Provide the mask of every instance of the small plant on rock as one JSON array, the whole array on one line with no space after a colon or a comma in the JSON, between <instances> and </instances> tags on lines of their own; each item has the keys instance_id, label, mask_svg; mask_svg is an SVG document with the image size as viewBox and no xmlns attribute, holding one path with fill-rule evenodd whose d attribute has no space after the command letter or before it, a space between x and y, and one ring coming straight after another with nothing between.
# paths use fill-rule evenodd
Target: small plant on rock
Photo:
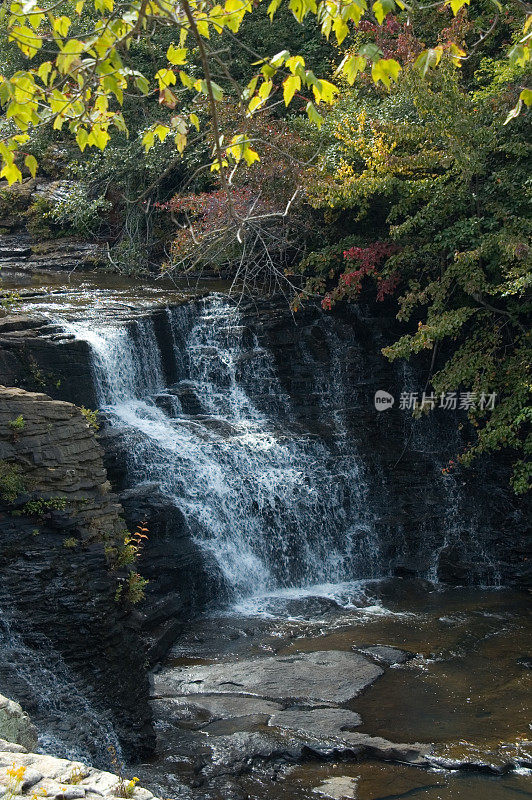
<instances>
[{"instance_id":1,"label":"small plant on rock","mask_svg":"<svg viewBox=\"0 0 532 800\"><path fill-rule=\"evenodd\" d=\"M10 429L14 436L15 436L23 432L25 428L25 422L24 418L22 414L20 414L14 419L9 421L8 425Z\"/></svg>"},{"instance_id":2,"label":"small plant on rock","mask_svg":"<svg viewBox=\"0 0 532 800\"><path fill-rule=\"evenodd\" d=\"M10 504L14 503L18 496L24 493L27 489L26 482L19 465L0 460L0 500L6 503Z\"/></svg>"},{"instance_id":3,"label":"small plant on rock","mask_svg":"<svg viewBox=\"0 0 532 800\"><path fill-rule=\"evenodd\" d=\"M7 785L6 792L3 796L3 800L13 800L16 796L21 794L21 789L26 769L24 765L17 767L15 763L13 763L11 768L7 769L8 782Z\"/></svg>"},{"instance_id":4,"label":"small plant on rock","mask_svg":"<svg viewBox=\"0 0 532 800\"><path fill-rule=\"evenodd\" d=\"M12 514L32 516L43 517L51 511L64 511L67 506L67 499L65 498L56 497L47 499L40 498L29 501L23 506L21 510Z\"/></svg>"},{"instance_id":5,"label":"small plant on rock","mask_svg":"<svg viewBox=\"0 0 532 800\"><path fill-rule=\"evenodd\" d=\"M63 546L68 549L74 549L79 543L78 539L74 537L68 537L63 540Z\"/></svg>"},{"instance_id":6,"label":"small plant on rock","mask_svg":"<svg viewBox=\"0 0 532 800\"><path fill-rule=\"evenodd\" d=\"M90 428L94 430L94 431L98 431L100 427L100 423L98 418L99 414L99 410L92 410L87 408L83 406L80 406L80 410Z\"/></svg>"}]
</instances>

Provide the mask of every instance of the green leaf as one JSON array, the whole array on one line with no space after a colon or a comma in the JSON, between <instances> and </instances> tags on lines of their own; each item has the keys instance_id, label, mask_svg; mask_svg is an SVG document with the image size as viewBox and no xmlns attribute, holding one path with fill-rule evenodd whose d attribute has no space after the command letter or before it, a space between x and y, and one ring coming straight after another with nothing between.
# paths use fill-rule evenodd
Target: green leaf
<instances>
[{"instance_id":1,"label":"green leaf","mask_svg":"<svg viewBox=\"0 0 532 800\"><path fill-rule=\"evenodd\" d=\"M320 129L325 119L321 115L317 110L313 103L309 101L306 106L306 111L310 122L317 126Z\"/></svg>"},{"instance_id":2,"label":"green leaf","mask_svg":"<svg viewBox=\"0 0 532 800\"><path fill-rule=\"evenodd\" d=\"M135 75L134 80L135 85L141 93L145 95L149 94L150 90L150 85L148 80L144 76L139 74L140 75Z\"/></svg>"},{"instance_id":3,"label":"green leaf","mask_svg":"<svg viewBox=\"0 0 532 800\"><path fill-rule=\"evenodd\" d=\"M26 166L29 170L33 178L35 178L38 164L34 156L29 153L25 158L24 162Z\"/></svg>"}]
</instances>

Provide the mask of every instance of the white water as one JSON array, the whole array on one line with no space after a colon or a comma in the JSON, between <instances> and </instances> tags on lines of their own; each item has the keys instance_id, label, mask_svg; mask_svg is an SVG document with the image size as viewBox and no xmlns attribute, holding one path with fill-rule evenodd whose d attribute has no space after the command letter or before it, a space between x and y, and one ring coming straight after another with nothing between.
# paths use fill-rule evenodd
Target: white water
<instances>
[{"instance_id":1,"label":"white water","mask_svg":"<svg viewBox=\"0 0 532 800\"><path fill-rule=\"evenodd\" d=\"M347 444L340 412L342 385L333 362L329 373L318 376L315 388L343 445L333 453L320 438L294 429L289 399L278 382L272 357L243 326L238 310L222 298L212 297L202 303L194 314L190 307L169 310L176 366L181 381L165 391L161 357L150 319L140 319L118 327L98 324L97 320L63 324L68 331L88 342L92 350L94 377L101 406L107 411L112 425L125 439L129 483L156 482L184 514L195 540L213 557L235 601L288 587L339 583L347 580L374 577L381 572L377 537L364 502L366 487L357 453Z\"/></svg>"},{"instance_id":2,"label":"white water","mask_svg":"<svg viewBox=\"0 0 532 800\"><path fill-rule=\"evenodd\" d=\"M103 767L113 768L108 748L113 748L119 761L123 760L121 748L110 717L92 701L90 689L82 685L79 677L73 673L45 636L32 633L28 644L25 639L23 619L17 626L5 607L0 607L0 679L3 691L19 701L30 715L39 732L39 751L60 757L92 763L96 762Z\"/></svg>"}]
</instances>

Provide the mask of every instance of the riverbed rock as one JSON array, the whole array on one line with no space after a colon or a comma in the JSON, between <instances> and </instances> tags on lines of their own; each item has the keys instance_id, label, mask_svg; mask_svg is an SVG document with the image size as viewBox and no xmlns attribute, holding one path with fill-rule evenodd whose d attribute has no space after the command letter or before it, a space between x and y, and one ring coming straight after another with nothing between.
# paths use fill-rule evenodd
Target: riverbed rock
<instances>
[{"instance_id":1,"label":"riverbed rock","mask_svg":"<svg viewBox=\"0 0 532 800\"><path fill-rule=\"evenodd\" d=\"M370 646L360 646L356 648L356 651L366 655L383 665L390 666L403 664L414 657L414 654L394 647L383 645L374 645Z\"/></svg>"},{"instance_id":2,"label":"riverbed rock","mask_svg":"<svg viewBox=\"0 0 532 800\"><path fill-rule=\"evenodd\" d=\"M357 782L355 778L344 776L340 776L327 779L321 784L313 789L313 792L332 800L349 800L357 797Z\"/></svg>"},{"instance_id":3,"label":"riverbed rock","mask_svg":"<svg viewBox=\"0 0 532 800\"><path fill-rule=\"evenodd\" d=\"M336 703L342 703L355 697L365 688L375 681L383 672L381 668L358 653L335 651L322 651L291 656L269 657L237 662L173 669L155 677L155 696L160 697L204 693L208 694L235 693L250 695L276 700L289 698Z\"/></svg>"},{"instance_id":4,"label":"riverbed rock","mask_svg":"<svg viewBox=\"0 0 532 800\"><path fill-rule=\"evenodd\" d=\"M30 750L36 748L37 744L37 730L19 704L0 694L0 737L10 742L21 746Z\"/></svg>"},{"instance_id":5,"label":"riverbed rock","mask_svg":"<svg viewBox=\"0 0 532 800\"><path fill-rule=\"evenodd\" d=\"M342 708L323 708L309 709L287 708L272 715L269 720L269 726L289 729L296 732L309 733L318 738L326 738L332 736L343 738L347 732L351 731L362 723L362 719L358 713Z\"/></svg>"}]
</instances>

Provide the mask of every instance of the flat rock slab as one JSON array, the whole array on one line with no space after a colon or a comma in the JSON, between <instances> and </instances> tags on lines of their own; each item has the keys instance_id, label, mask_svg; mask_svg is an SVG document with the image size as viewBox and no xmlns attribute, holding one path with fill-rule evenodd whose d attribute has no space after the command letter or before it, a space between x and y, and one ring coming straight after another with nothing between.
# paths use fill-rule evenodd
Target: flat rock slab
<instances>
[{"instance_id":1,"label":"flat rock slab","mask_svg":"<svg viewBox=\"0 0 532 800\"><path fill-rule=\"evenodd\" d=\"M185 716L190 712L203 712L211 719L230 719L260 714L268 716L282 710L282 706L276 703L256 698L251 698L240 695L203 695L188 695L180 697L173 697L167 700L171 705L171 709L178 714L182 710Z\"/></svg>"},{"instance_id":2,"label":"flat rock slab","mask_svg":"<svg viewBox=\"0 0 532 800\"><path fill-rule=\"evenodd\" d=\"M313 792L333 800L349 800L357 797L357 782L356 778L340 776L331 778L326 780L320 785L313 789Z\"/></svg>"},{"instance_id":3,"label":"flat rock slab","mask_svg":"<svg viewBox=\"0 0 532 800\"><path fill-rule=\"evenodd\" d=\"M245 694L274 700L292 698L301 700L343 703L355 697L365 688L374 682L384 672L379 666L357 652L321 651L293 656L267 657L237 662L179 668L166 671L155 677L154 694L156 698L173 697L192 694Z\"/></svg>"},{"instance_id":4,"label":"flat rock slab","mask_svg":"<svg viewBox=\"0 0 532 800\"><path fill-rule=\"evenodd\" d=\"M289 729L295 732L308 733L318 738L337 737L345 737L346 732L352 731L356 727L361 724L362 720L359 714L342 708L320 708L309 710L302 710L289 708L274 714L270 719L268 724L273 727Z\"/></svg>"}]
</instances>

